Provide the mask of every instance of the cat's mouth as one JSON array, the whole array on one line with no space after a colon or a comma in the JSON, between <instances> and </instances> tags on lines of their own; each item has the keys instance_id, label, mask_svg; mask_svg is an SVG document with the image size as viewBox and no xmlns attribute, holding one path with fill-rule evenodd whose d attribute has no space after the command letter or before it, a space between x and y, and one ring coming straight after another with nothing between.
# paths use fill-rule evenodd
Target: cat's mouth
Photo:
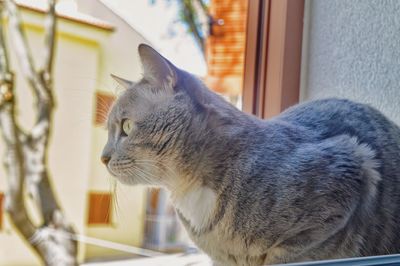
<instances>
[{"instance_id":1,"label":"cat's mouth","mask_svg":"<svg viewBox=\"0 0 400 266\"><path fill-rule=\"evenodd\" d=\"M109 173L114 177L118 178L118 174L113 171L112 168L107 165L107 167L106 167Z\"/></svg>"},{"instance_id":2,"label":"cat's mouth","mask_svg":"<svg viewBox=\"0 0 400 266\"><path fill-rule=\"evenodd\" d=\"M107 164L106 169L107 167L107 170L111 175L119 180L123 175L111 167L110 164Z\"/></svg>"},{"instance_id":3,"label":"cat's mouth","mask_svg":"<svg viewBox=\"0 0 400 266\"><path fill-rule=\"evenodd\" d=\"M131 176L125 175L127 174L116 173L111 167L107 167L109 173L120 182L127 185L131 185L135 183L134 180L135 179Z\"/></svg>"}]
</instances>

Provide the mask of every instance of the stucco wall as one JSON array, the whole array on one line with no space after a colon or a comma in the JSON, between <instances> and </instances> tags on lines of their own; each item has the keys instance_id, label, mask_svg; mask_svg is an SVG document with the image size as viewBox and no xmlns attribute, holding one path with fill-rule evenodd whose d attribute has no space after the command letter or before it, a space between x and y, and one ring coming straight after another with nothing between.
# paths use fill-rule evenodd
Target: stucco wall
<instances>
[{"instance_id":1,"label":"stucco wall","mask_svg":"<svg viewBox=\"0 0 400 266\"><path fill-rule=\"evenodd\" d=\"M306 4L304 42L302 86L301 92L302 100L322 98L335 96L348 98L373 105L400 125L400 1L396 0L307 0Z\"/></svg>"}]
</instances>

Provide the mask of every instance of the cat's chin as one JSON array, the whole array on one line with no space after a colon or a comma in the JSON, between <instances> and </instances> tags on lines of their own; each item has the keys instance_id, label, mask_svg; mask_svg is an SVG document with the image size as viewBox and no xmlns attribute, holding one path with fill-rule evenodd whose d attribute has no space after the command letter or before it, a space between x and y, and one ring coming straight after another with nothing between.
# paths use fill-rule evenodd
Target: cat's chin
<instances>
[{"instance_id":1,"label":"cat's chin","mask_svg":"<svg viewBox=\"0 0 400 266\"><path fill-rule=\"evenodd\" d=\"M129 176L115 176L113 177L117 179L117 181L125 185L134 186L138 185L151 186L151 184L149 184L140 179Z\"/></svg>"},{"instance_id":2,"label":"cat's chin","mask_svg":"<svg viewBox=\"0 0 400 266\"><path fill-rule=\"evenodd\" d=\"M116 178L118 182L119 182L125 185L130 185L130 186L142 184L141 183L138 179L137 181L136 179L129 176L114 176L114 178Z\"/></svg>"},{"instance_id":3,"label":"cat's chin","mask_svg":"<svg viewBox=\"0 0 400 266\"><path fill-rule=\"evenodd\" d=\"M130 185L130 186L142 184L144 182L142 182L136 178L133 177L128 175L124 175L116 174L112 169L108 168L108 171L112 176L114 178L119 182L125 185Z\"/></svg>"}]
</instances>

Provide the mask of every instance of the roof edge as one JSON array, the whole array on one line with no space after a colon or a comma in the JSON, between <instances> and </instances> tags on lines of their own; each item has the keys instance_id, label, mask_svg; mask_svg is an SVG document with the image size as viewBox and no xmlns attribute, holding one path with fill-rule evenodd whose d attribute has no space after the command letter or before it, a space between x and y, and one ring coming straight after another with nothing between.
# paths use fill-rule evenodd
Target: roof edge
<instances>
[{"instance_id":1,"label":"roof edge","mask_svg":"<svg viewBox=\"0 0 400 266\"><path fill-rule=\"evenodd\" d=\"M92 22L82 19L64 14L56 13L58 19L59 18L64 19L73 22L85 25L107 31L112 32L116 29L113 25L106 23L107 22L101 23L100 20L96 23ZM42 14L46 14L48 12L47 11L38 7L35 7L21 3L17 3L18 7L19 7L25 10L31 11Z\"/></svg>"}]
</instances>

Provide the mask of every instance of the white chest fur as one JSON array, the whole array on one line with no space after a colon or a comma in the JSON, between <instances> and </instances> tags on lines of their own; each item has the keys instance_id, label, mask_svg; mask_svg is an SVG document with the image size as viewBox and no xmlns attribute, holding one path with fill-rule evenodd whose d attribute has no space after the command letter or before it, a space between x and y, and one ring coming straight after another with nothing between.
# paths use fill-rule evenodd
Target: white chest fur
<instances>
[{"instance_id":1,"label":"white chest fur","mask_svg":"<svg viewBox=\"0 0 400 266\"><path fill-rule=\"evenodd\" d=\"M202 186L189 191L184 195L180 197L175 199L175 206L181 213L185 218L185 219L189 221L191 226L194 230L199 231L206 227L211 221L215 211L217 200L217 196L215 192L211 189L207 187Z\"/></svg>"}]
</instances>

